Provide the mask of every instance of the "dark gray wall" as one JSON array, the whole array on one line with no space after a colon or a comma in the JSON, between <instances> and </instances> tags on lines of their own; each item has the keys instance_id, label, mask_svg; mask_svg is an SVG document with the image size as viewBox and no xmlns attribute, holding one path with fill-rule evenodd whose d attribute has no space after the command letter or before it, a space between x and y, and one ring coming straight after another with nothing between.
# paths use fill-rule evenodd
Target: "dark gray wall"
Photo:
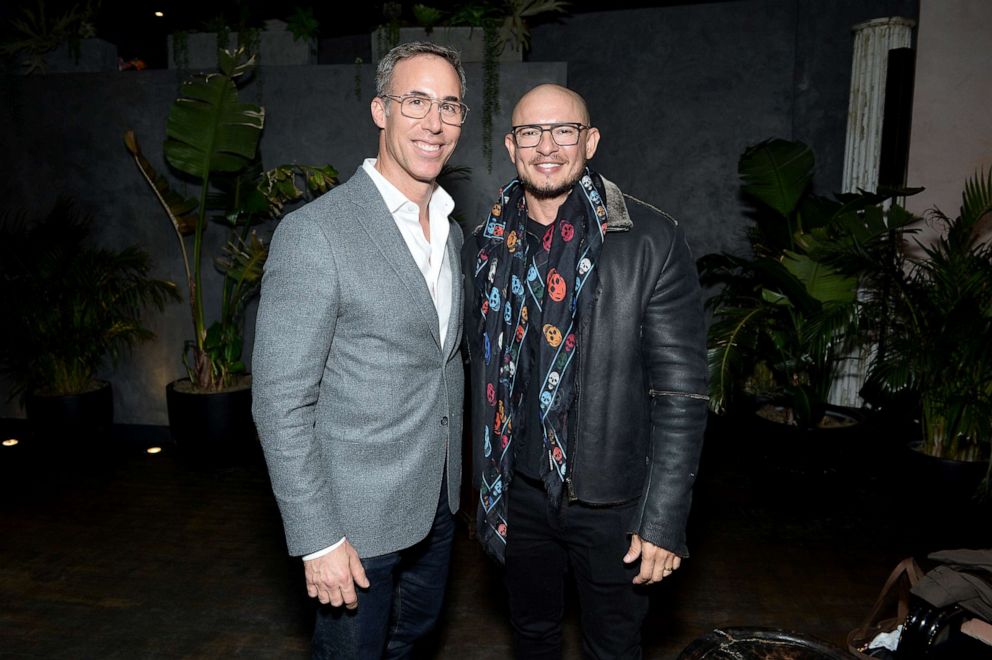
<instances>
[{"instance_id":1,"label":"dark gray wall","mask_svg":"<svg viewBox=\"0 0 992 660\"><path fill-rule=\"evenodd\" d=\"M98 217L96 241L116 248L135 243L149 250L155 259L155 274L183 285L185 278L175 232L124 147L122 137L126 128L134 128L147 158L163 173L167 171L162 153L166 118L181 79L176 72L159 70L136 73L52 75L44 77L0 77L0 125L5 126L0 167L0 198L5 209L30 209L34 214L47 211L58 192L70 193L82 207ZM377 147L377 132L370 118L369 103L374 91L374 68L371 64L265 68L241 93L242 100L260 103L266 107L266 123L261 146L265 167L286 163L332 163L345 181ZM128 361L102 375L114 381L116 422L166 425L165 385L184 374L180 355L185 340L193 335L186 302L171 305L164 314L149 313L146 322L157 333L156 341L140 346ZM491 174L481 155L482 64L467 64L469 118L451 165L470 167L470 179L453 180L449 187L457 203L457 212L473 227L492 203L498 185L512 176L512 169L500 151L495 153ZM514 100L536 82L565 82L565 63L544 62L505 64L501 69L501 113L494 118L494 126L507 125ZM218 224L210 226L204 264L207 275L205 307L211 320L217 316L221 280L211 266L227 235ZM251 356L255 306L246 311L246 358ZM22 416L17 402L8 402L0 411L0 416ZM260 226L260 235L269 236L275 223ZM187 187L187 196L196 196L197 186ZM0 395L6 401L6 384L0 384ZM356 97L356 72L360 78L360 93ZM182 192L184 183L174 180L174 187Z\"/></svg>"},{"instance_id":2,"label":"dark gray wall","mask_svg":"<svg viewBox=\"0 0 992 660\"><path fill-rule=\"evenodd\" d=\"M535 27L531 60L567 60L569 85L587 98L593 121L604 134L593 166L631 193L669 211L683 222L696 255L712 251L745 249L736 171L737 161L745 147L771 137L804 140L812 146L818 161L817 187L823 194L839 190L842 175L854 25L879 16L918 16L917 0L742 0L576 15L558 23Z\"/></svg>"},{"instance_id":3,"label":"dark gray wall","mask_svg":"<svg viewBox=\"0 0 992 660\"><path fill-rule=\"evenodd\" d=\"M538 82L566 81L585 96L603 139L593 165L629 192L668 210L683 222L696 255L720 249L741 250L744 221L737 193L736 162L744 147L772 136L807 140L816 151L821 192L835 191L840 185L852 45L851 26L866 20L887 15L917 16L916 0L744 0L576 15L555 24L535 27L530 63L504 64L492 172L481 159L482 65L468 64L470 119L451 164L471 167L471 178L450 185L465 223L473 227L491 203L497 186L512 176L499 136L519 95ZM172 70L21 78L0 76L0 150L0 195L6 208L48 209L57 192L69 192L100 218L100 243L118 246L136 242L154 253L158 275L182 282L182 268L171 227L124 150L120 135L134 127L151 162L164 166L161 150L166 116L180 78ZM367 107L373 89L371 64L263 68L261 81L248 86L242 98L266 105L267 121L262 147L266 167L286 162L331 162L346 179L375 148L375 133ZM175 304L165 314L148 316L158 340L139 348L129 361L107 374L115 384L118 423L166 424L164 386L182 374L181 345L192 334L186 304ZM217 277L208 285L208 310L216 309ZM216 255L223 233L213 230L209 255ZM21 415L13 402L0 411L0 416ZM254 309L250 309L247 333L250 352ZM355 98L355 72L360 76L361 94Z\"/></svg>"}]
</instances>

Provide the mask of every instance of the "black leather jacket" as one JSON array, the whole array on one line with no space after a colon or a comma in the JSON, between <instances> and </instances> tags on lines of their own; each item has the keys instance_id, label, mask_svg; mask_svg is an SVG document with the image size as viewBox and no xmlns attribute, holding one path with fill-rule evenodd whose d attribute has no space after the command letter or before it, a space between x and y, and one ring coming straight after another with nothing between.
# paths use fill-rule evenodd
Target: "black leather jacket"
<instances>
[{"instance_id":1,"label":"black leather jacket","mask_svg":"<svg viewBox=\"0 0 992 660\"><path fill-rule=\"evenodd\" d=\"M570 440L570 475L566 484L570 497L586 504L601 505L639 500L638 514L628 531L684 557L688 555L685 532L707 416L706 332L697 271L683 232L674 219L652 206L621 193L617 186L605 180L609 228L598 264L599 285L590 317L580 319L577 382L577 404L573 409L575 432ZM467 289L465 331L471 365L471 393L474 475L477 488L482 461L481 432L487 422L477 413L485 409L479 305L472 280L478 248L475 240L467 240L462 256Z\"/></svg>"}]
</instances>

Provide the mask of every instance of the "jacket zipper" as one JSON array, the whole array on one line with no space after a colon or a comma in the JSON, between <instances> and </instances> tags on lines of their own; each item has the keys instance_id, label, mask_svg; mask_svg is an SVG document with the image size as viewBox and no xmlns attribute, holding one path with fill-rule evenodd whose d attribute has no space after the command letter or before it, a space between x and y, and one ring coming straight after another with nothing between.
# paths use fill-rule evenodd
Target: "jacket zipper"
<instances>
[{"instance_id":1,"label":"jacket zipper","mask_svg":"<svg viewBox=\"0 0 992 660\"><path fill-rule=\"evenodd\" d=\"M652 398L659 396L673 396L689 398L699 400L708 401L710 397L707 395L674 391L663 391L651 389L649 391L649 396Z\"/></svg>"}]
</instances>

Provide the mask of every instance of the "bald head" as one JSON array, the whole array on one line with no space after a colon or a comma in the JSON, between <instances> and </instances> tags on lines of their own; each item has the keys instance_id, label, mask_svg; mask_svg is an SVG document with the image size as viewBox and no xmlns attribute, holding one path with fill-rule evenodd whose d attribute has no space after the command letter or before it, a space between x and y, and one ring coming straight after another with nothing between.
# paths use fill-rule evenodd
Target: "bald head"
<instances>
[{"instance_id":1,"label":"bald head","mask_svg":"<svg viewBox=\"0 0 992 660\"><path fill-rule=\"evenodd\" d=\"M512 126L517 127L505 136L504 144L527 196L529 214L540 222L547 224L553 221L560 205L583 175L588 161L595 154L600 137L599 131L590 125L589 113L584 99L573 91L557 84L541 84L522 96L512 112ZM518 130L529 133L522 145L518 144Z\"/></svg>"},{"instance_id":2,"label":"bald head","mask_svg":"<svg viewBox=\"0 0 992 660\"><path fill-rule=\"evenodd\" d=\"M587 105L581 96L568 88L555 84L540 84L524 94L518 102L513 111L511 121L512 125L531 124L542 124L558 122L576 122L589 126L590 120Z\"/></svg>"}]
</instances>

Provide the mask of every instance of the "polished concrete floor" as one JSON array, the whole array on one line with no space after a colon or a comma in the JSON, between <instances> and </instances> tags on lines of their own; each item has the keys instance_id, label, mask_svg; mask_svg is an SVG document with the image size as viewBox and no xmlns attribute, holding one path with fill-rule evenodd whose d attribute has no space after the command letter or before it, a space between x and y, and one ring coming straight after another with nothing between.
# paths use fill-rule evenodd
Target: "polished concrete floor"
<instances>
[{"instance_id":1,"label":"polished concrete floor","mask_svg":"<svg viewBox=\"0 0 992 660\"><path fill-rule=\"evenodd\" d=\"M313 608L305 595L299 561L285 555L280 523L264 469L252 461L226 466L203 466L186 462L170 448L157 456L142 453L141 440L117 429L117 440L78 441L77 451L40 447L28 440L13 448L0 447L0 658L305 658ZM892 567L901 559L912 555L925 564L928 552L955 547L992 547L992 516L985 506L940 500L882 442L891 432L883 425L852 441L795 447L752 436L734 424L719 422L711 425L689 531L691 556L675 576L657 587L644 636L645 657L671 659L696 638L718 627L754 626L789 630L840 646L867 613ZM469 659L512 657L498 571L483 555L464 524L459 528L443 623L423 650L423 657ZM564 658L579 658L579 628L574 606L567 616Z\"/></svg>"}]
</instances>

